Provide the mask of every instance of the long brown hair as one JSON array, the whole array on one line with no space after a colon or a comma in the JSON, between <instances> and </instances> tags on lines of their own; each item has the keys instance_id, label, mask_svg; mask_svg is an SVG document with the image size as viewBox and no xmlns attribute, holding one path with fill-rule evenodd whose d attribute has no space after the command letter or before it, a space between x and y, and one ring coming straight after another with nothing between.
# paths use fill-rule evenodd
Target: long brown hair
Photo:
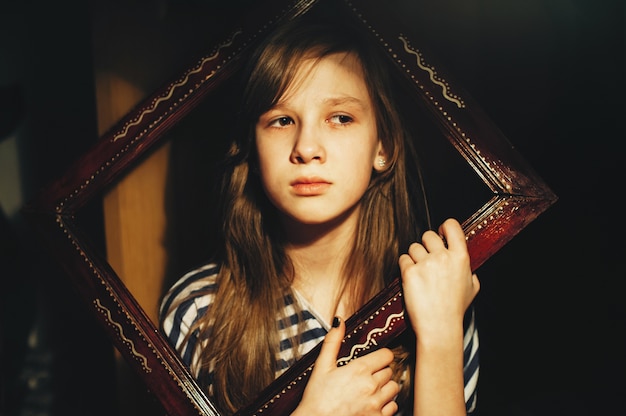
<instances>
[{"instance_id":1,"label":"long brown hair","mask_svg":"<svg viewBox=\"0 0 626 416\"><path fill-rule=\"evenodd\" d=\"M220 265L214 303L191 331L198 329L205 344L201 352L201 373L213 372L211 397L221 412L230 413L247 404L275 378L275 359L279 343L277 323L284 309L284 295L289 294L295 271L284 249L284 241L276 210L264 194L256 170L254 127L260 115L274 106L288 88L302 59L313 57L319 59L337 52L355 53L362 65L377 119L377 131L387 158L387 169L373 173L370 185L362 198L358 227L348 260L344 267L344 289L353 311L361 306L399 273L397 265L398 256L420 233L414 216L406 178L406 137L392 96L386 68L374 44L346 24L312 23L303 18L299 21L281 25L251 57L238 125L242 128L231 147L226 159L222 192L221 216L222 233L216 260ZM298 336L294 334L293 341L297 352Z\"/></svg>"}]
</instances>

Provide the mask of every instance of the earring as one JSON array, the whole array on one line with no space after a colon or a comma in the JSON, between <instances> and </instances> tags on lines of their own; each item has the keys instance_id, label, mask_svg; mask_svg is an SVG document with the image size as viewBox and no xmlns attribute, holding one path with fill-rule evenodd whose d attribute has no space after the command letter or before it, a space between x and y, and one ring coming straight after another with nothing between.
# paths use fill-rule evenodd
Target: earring
<instances>
[{"instance_id":1,"label":"earring","mask_svg":"<svg viewBox=\"0 0 626 416\"><path fill-rule=\"evenodd\" d=\"M386 160L382 157L378 159L378 166L381 168L385 167L386 163Z\"/></svg>"}]
</instances>

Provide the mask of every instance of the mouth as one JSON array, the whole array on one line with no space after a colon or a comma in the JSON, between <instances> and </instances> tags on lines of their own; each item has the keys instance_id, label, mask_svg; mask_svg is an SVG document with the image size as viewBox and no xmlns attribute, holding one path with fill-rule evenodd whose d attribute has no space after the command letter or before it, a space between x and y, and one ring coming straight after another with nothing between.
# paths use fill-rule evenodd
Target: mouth
<instances>
[{"instance_id":1,"label":"mouth","mask_svg":"<svg viewBox=\"0 0 626 416\"><path fill-rule=\"evenodd\" d=\"M307 178L299 178L291 182L290 185L296 195L301 196L313 196L320 195L326 192L331 185L331 182L317 177L311 177Z\"/></svg>"}]
</instances>

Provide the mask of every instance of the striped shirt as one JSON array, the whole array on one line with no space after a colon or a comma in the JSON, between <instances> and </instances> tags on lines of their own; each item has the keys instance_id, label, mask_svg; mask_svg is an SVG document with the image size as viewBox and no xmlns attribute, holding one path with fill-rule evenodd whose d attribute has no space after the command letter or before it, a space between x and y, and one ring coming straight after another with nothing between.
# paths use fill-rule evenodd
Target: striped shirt
<instances>
[{"instance_id":1,"label":"striped shirt","mask_svg":"<svg viewBox=\"0 0 626 416\"><path fill-rule=\"evenodd\" d=\"M165 296L161 305L161 327L171 344L179 353L184 363L189 366L194 376L199 377L200 350L204 344L196 331L184 342L191 327L198 319L204 315L214 299L218 266L209 263L186 274L174 284ZM278 319L280 335L280 346L276 358L275 377L279 376L295 362L295 357L304 355L322 341L329 329L329 325L324 322L305 299L294 290L298 303L303 310L300 316L296 311L294 299L289 294L284 297L285 307L284 311L290 325L286 327L282 319ZM473 310L469 309L464 322L464 390L467 413L474 411L476 404L476 392L479 370L478 333L474 320ZM291 339L302 320L304 320L300 344L295 352ZM212 394L211 373L209 372L208 387L210 396Z\"/></svg>"}]
</instances>

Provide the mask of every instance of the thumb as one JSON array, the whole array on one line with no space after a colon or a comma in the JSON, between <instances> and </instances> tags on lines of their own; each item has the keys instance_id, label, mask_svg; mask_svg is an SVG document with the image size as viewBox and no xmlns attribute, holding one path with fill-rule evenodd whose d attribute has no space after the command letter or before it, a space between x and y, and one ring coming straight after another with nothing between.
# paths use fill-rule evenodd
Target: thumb
<instances>
[{"instance_id":1,"label":"thumb","mask_svg":"<svg viewBox=\"0 0 626 416\"><path fill-rule=\"evenodd\" d=\"M337 358L345 333L345 322L337 316L333 320L333 325L325 337L318 357L316 361L316 366L325 369L337 368Z\"/></svg>"}]
</instances>

